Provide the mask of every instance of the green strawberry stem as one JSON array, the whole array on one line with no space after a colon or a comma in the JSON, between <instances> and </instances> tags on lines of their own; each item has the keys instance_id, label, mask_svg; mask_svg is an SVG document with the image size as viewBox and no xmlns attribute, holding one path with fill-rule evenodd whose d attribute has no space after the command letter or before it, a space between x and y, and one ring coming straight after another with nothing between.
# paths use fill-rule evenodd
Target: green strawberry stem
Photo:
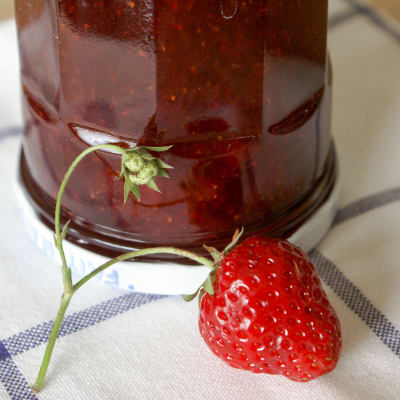
<instances>
[{"instance_id":1,"label":"green strawberry stem","mask_svg":"<svg viewBox=\"0 0 400 400\"><path fill-rule=\"evenodd\" d=\"M67 265L66 259L62 243L63 239L60 227L60 222L61 204L64 191L72 173L83 158L89 154L97 150L112 150L124 154L126 150L119 146L108 144L103 144L91 147L82 152L73 162L66 173L60 186L57 198L55 213L55 243L60 255L62 263L62 271L64 290L64 294L68 293L72 293L72 288L71 269ZM66 230L63 232L65 237Z\"/></svg>"},{"instance_id":2,"label":"green strawberry stem","mask_svg":"<svg viewBox=\"0 0 400 400\"><path fill-rule=\"evenodd\" d=\"M57 337L63 320L71 299L75 292L92 278L102 271L119 262L142 256L154 254L173 254L188 258L208 267L214 270L214 262L211 260L188 251L171 247L155 247L129 252L106 262L85 276L74 285L71 284L72 289L68 289L64 288L64 293L61 299L59 308L45 352L39 372L35 383L32 387L37 393L42 389ZM68 275L70 278L70 273Z\"/></svg>"},{"instance_id":3,"label":"green strawberry stem","mask_svg":"<svg viewBox=\"0 0 400 400\"><path fill-rule=\"evenodd\" d=\"M43 386L44 380L46 376L48 368L52 355L53 351L63 319L68 307L73 294L72 293L68 294L64 293L61 299L59 308L51 333L43 358L37 378L35 384L30 387L36 392L40 392Z\"/></svg>"},{"instance_id":4,"label":"green strawberry stem","mask_svg":"<svg viewBox=\"0 0 400 400\"><path fill-rule=\"evenodd\" d=\"M172 254L188 258L208 267L213 270L215 266L213 261L188 251L171 247L158 247L139 250L126 253L108 261L92 271L73 285L70 266L68 267L63 247L63 241L66 237L69 221L65 224L62 230L60 226L61 212L61 203L65 188L70 178L72 173L84 157L93 152L99 150L111 150L122 155L121 175L125 178L125 190L124 199L126 200L127 187L137 197L137 192L126 182L129 177L129 172L124 164L124 160L132 149L127 149L111 144L103 144L91 147L82 152L73 162L66 173L60 186L57 198L55 213L55 244L60 254L62 264L61 269L64 289L59 308L46 348L36 381L32 388L36 393L42 389L54 348L64 317L73 295L80 288L92 278L105 269L119 262L142 256L153 254ZM160 160L154 158L158 163L158 174L162 176L167 176L163 168L171 168ZM169 149L169 147L162 147L158 148L146 148L148 149L161 152Z\"/></svg>"},{"instance_id":5,"label":"green strawberry stem","mask_svg":"<svg viewBox=\"0 0 400 400\"><path fill-rule=\"evenodd\" d=\"M124 261L135 258L141 256L149 255L154 254L172 254L187 258L197 262L208 267L212 270L215 268L213 261L204 257L198 255L192 252L172 247L154 247L130 252L126 253L115 258L107 262L95 269L84 277L73 286L74 292L81 287L92 278L107 268L119 262Z\"/></svg>"}]
</instances>

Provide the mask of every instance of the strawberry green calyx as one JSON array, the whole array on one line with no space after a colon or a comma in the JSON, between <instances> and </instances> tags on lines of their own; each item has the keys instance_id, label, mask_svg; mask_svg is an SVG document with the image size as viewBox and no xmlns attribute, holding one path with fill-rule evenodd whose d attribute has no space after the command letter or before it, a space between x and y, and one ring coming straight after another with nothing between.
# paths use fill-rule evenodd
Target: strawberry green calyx
<instances>
[{"instance_id":1,"label":"strawberry green calyx","mask_svg":"<svg viewBox=\"0 0 400 400\"><path fill-rule=\"evenodd\" d=\"M124 163L125 168L133 174L133 173L137 173L141 171L143 169L145 161L143 157L136 151L134 152L130 152L127 158Z\"/></svg>"},{"instance_id":2,"label":"strawberry green calyx","mask_svg":"<svg viewBox=\"0 0 400 400\"><path fill-rule=\"evenodd\" d=\"M130 180L135 184L141 185L142 184L147 184L157 175L158 171L157 167L154 161L148 161L144 160L144 162L143 166L141 170L135 174L133 173L129 175Z\"/></svg>"},{"instance_id":3,"label":"strawberry green calyx","mask_svg":"<svg viewBox=\"0 0 400 400\"><path fill-rule=\"evenodd\" d=\"M154 180L155 177L160 176L168 178L169 177L166 169L174 168L167 164L160 159L152 155L149 151L158 152L163 152L171 148L172 146L153 147L145 146L140 146L126 150L122 155L122 160L120 177L123 177L125 182L124 187L124 202L126 202L131 192L140 201L140 196L139 185L146 185L151 189L160 192Z\"/></svg>"},{"instance_id":4,"label":"strawberry green calyx","mask_svg":"<svg viewBox=\"0 0 400 400\"><path fill-rule=\"evenodd\" d=\"M222 252L219 251L213 247L211 247L204 245L203 246L211 256L214 261L213 267L206 280L202 284L196 291L195 293L187 295L181 295L182 299L189 302L198 296L199 305L202 297L206 292L212 296L214 295L214 283L216 275L216 271L219 265L222 261L225 256L236 246L242 235L245 229L242 226L241 230L237 229L234 234L231 241L225 248Z\"/></svg>"}]
</instances>

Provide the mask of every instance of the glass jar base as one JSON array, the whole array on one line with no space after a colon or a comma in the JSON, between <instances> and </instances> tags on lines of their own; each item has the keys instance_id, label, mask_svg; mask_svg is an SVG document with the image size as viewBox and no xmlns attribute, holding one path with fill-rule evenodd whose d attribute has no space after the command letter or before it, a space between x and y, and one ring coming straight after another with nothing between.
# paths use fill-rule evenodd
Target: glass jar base
<instances>
[{"instance_id":1,"label":"glass jar base","mask_svg":"<svg viewBox=\"0 0 400 400\"><path fill-rule=\"evenodd\" d=\"M150 260L131 262L124 262L106 271L97 278L100 283L126 290L147 293L171 295L193 293L207 277L209 269L201 266L194 268L189 265L185 265L186 261L179 259L154 259ZM284 237L307 251L315 247L328 231L335 217L339 195L340 182L335 151L332 146L330 160L323 178L320 182L318 188L312 192L312 196L301 203L286 224L277 225L277 229L266 232L261 225L245 227L246 236L256 233ZM53 241L53 227L49 218L39 212L40 206L31 194L24 175L22 154L19 175L15 186L16 196L27 231L32 240L49 256L59 262L59 257ZM131 247L120 246L107 254L96 251L84 235L77 239L76 232L64 242L68 264L76 275L83 276L112 257L135 249L135 245ZM107 243L99 241L98 246L102 245L108 249ZM210 245L221 245L227 243L218 243L206 243ZM199 248L190 248L194 251L199 251ZM143 244L139 247L150 247Z\"/></svg>"}]
</instances>

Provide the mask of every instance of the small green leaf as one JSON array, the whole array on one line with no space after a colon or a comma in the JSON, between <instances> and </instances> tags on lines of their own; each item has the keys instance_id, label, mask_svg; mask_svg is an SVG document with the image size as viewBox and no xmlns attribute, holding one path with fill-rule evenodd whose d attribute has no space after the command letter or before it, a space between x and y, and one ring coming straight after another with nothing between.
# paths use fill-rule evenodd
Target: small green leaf
<instances>
[{"instance_id":1,"label":"small green leaf","mask_svg":"<svg viewBox=\"0 0 400 400\"><path fill-rule=\"evenodd\" d=\"M175 167L171 166L160 159L155 159L156 164L161 168L171 169L175 169L173 168Z\"/></svg>"},{"instance_id":2,"label":"small green leaf","mask_svg":"<svg viewBox=\"0 0 400 400\"><path fill-rule=\"evenodd\" d=\"M234 247L235 247L240 238L244 231L244 229L242 226L241 230L237 229L234 234L231 243L224 249L223 254L225 255Z\"/></svg>"},{"instance_id":3,"label":"small green leaf","mask_svg":"<svg viewBox=\"0 0 400 400\"><path fill-rule=\"evenodd\" d=\"M212 296L214 295L213 280L212 276L213 274L214 273L210 273L210 274L206 280L203 285L204 290Z\"/></svg>"},{"instance_id":4,"label":"small green leaf","mask_svg":"<svg viewBox=\"0 0 400 400\"><path fill-rule=\"evenodd\" d=\"M198 294L201 289L201 287L199 287L196 291L195 293L188 295L181 295L182 299L187 302L189 302L193 300Z\"/></svg>"},{"instance_id":5,"label":"small green leaf","mask_svg":"<svg viewBox=\"0 0 400 400\"><path fill-rule=\"evenodd\" d=\"M151 151L159 152L163 152L168 150L174 146L172 145L168 145L170 146L161 146L157 147L149 146L144 146L140 147Z\"/></svg>"},{"instance_id":6,"label":"small green leaf","mask_svg":"<svg viewBox=\"0 0 400 400\"><path fill-rule=\"evenodd\" d=\"M153 178L147 185L149 188L160 193L161 193L161 192L157 186Z\"/></svg>"},{"instance_id":7,"label":"small green leaf","mask_svg":"<svg viewBox=\"0 0 400 400\"><path fill-rule=\"evenodd\" d=\"M124 176L126 171L125 172L126 167L125 169L125 164L127 156L126 153L123 153L121 159L121 169L119 177L122 178Z\"/></svg>"},{"instance_id":8,"label":"small green leaf","mask_svg":"<svg viewBox=\"0 0 400 400\"><path fill-rule=\"evenodd\" d=\"M125 176L124 189L124 203L126 203L128 198L131 191L130 185L129 178Z\"/></svg>"},{"instance_id":9,"label":"small green leaf","mask_svg":"<svg viewBox=\"0 0 400 400\"><path fill-rule=\"evenodd\" d=\"M131 193L139 200L140 200L140 193L138 185L131 182L131 181L128 174L125 174L124 195L124 203L126 203L126 202L129 197L130 192Z\"/></svg>"},{"instance_id":10,"label":"small green leaf","mask_svg":"<svg viewBox=\"0 0 400 400\"><path fill-rule=\"evenodd\" d=\"M158 168L158 175L166 178L169 178L169 176L167 172L162 168Z\"/></svg>"},{"instance_id":11,"label":"small green leaf","mask_svg":"<svg viewBox=\"0 0 400 400\"><path fill-rule=\"evenodd\" d=\"M61 240L62 242L65 238L67 234L68 227L71 221L69 219L66 224L64 226L61 233Z\"/></svg>"},{"instance_id":12,"label":"small green leaf","mask_svg":"<svg viewBox=\"0 0 400 400\"><path fill-rule=\"evenodd\" d=\"M140 193L139 186L136 184L132 184L131 187L131 191L135 196L139 201L140 199Z\"/></svg>"},{"instance_id":13,"label":"small green leaf","mask_svg":"<svg viewBox=\"0 0 400 400\"><path fill-rule=\"evenodd\" d=\"M223 254L216 249L217 248L206 246L208 245L203 244L203 246L211 256L212 257L214 261L218 261L221 257L222 255Z\"/></svg>"}]
</instances>

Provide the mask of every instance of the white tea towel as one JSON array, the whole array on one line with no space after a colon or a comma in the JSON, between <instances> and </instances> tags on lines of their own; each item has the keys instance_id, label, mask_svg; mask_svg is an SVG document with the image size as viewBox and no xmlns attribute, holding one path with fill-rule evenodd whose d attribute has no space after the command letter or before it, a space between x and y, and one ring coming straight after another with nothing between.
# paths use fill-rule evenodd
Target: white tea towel
<instances>
[{"instance_id":1,"label":"white tea towel","mask_svg":"<svg viewBox=\"0 0 400 400\"><path fill-rule=\"evenodd\" d=\"M355 400L398 400L400 396L400 150L400 33L398 26L364 4L351 0L331 0L329 41L334 70L334 101L333 130L340 160L343 179L343 192L336 224L312 255L331 301L338 313L343 328L343 353L336 370L320 379L304 384L294 383L282 377L252 374L232 369L224 364L209 351L198 333L196 303L185 304L180 298L126 293L91 282L73 300L55 350L44 389L40 394L34 394L29 387L36 377L62 289L59 267L30 242L19 217L12 189L19 149L21 126L15 30L14 22L0 23L0 183L0 399L25 400L100 400L104 399L129 400L185 399L200 400L294 399Z\"/></svg>"}]
</instances>

